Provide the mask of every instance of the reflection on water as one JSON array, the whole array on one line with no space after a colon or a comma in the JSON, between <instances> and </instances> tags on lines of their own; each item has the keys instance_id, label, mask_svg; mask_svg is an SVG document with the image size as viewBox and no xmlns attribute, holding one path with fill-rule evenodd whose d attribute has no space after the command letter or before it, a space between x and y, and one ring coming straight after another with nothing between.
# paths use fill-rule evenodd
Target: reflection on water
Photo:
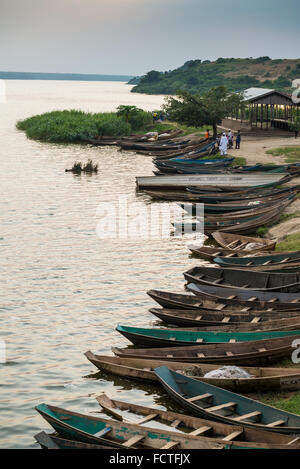
<instances>
[{"instance_id":1,"label":"reflection on water","mask_svg":"<svg viewBox=\"0 0 300 469\"><path fill-rule=\"evenodd\" d=\"M124 347L129 343L113 329L119 323L135 326L150 326L155 319L147 310L155 305L146 294L147 289L156 288L183 291L183 271L198 262L188 258L186 244L175 238L158 241L128 242L124 240L100 240L96 235L97 216L96 211L99 202L115 200L119 194L127 194L131 200L149 200L145 195L135 196L135 175L150 175L152 171L151 159L131 152L121 152L112 147L96 148L81 146L44 144L27 140L23 133L15 130L15 122L24 117L54 109L79 108L91 111L111 110L120 104L135 104L150 110L162 104L162 97L130 94L128 86L118 83L32 82L7 81L7 104L0 104L1 169L0 180L2 195L0 202L1 231L0 236L1 248L0 335L7 343L7 363L0 366L1 377L0 388L0 447L36 447L32 436L40 430L50 430L48 426L34 410L35 405L44 402L83 412L100 411L93 395L105 392L113 397L146 405L173 406L159 387L106 376L83 378L96 370L82 354L89 349L97 353L109 353L112 346ZM90 158L99 164L99 172L91 177L86 175L76 176L63 171L77 160L85 161Z\"/></svg>"}]
</instances>

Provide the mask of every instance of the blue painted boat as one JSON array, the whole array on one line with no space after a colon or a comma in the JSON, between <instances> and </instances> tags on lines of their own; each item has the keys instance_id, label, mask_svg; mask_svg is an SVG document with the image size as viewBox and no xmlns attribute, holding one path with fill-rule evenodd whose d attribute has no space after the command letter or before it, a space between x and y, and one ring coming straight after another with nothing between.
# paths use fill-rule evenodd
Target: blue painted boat
<instances>
[{"instance_id":1,"label":"blue painted boat","mask_svg":"<svg viewBox=\"0 0 300 469\"><path fill-rule=\"evenodd\" d=\"M295 414L283 411L246 397L188 377L170 370L166 367L160 367L155 369L155 374L168 394L186 410L196 415L230 424L239 424L244 426L257 428L272 432L290 434L300 434L300 416Z\"/></svg>"},{"instance_id":2,"label":"blue painted boat","mask_svg":"<svg viewBox=\"0 0 300 469\"><path fill-rule=\"evenodd\" d=\"M244 342L249 342L272 339L299 336L300 339L300 330L288 331L262 332L207 332L186 330L170 329L159 329L134 327L118 325L116 330L134 344L143 347L171 347L203 345L209 345Z\"/></svg>"}]
</instances>

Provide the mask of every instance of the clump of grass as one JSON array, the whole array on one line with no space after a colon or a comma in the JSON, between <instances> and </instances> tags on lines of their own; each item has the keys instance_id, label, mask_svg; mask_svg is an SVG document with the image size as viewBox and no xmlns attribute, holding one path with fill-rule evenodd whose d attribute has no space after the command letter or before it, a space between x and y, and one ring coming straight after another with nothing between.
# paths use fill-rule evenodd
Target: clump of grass
<instances>
[{"instance_id":1,"label":"clump of grass","mask_svg":"<svg viewBox=\"0 0 300 469\"><path fill-rule=\"evenodd\" d=\"M76 162L74 163L72 168L71 169L67 169L64 171L69 172L71 172L75 174L81 174L81 172L88 173L93 173L93 172L97 173L98 171L98 164L93 164L93 161L91 160L87 160L89 161L85 164L84 164L81 162Z\"/></svg>"},{"instance_id":2,"label":"clump of grass","mask_svg":"<svg viewBox=\"0 0 300 469\"><path fill-rule=\"evenodd\" d=\"M256 232L257 236L262 238L262 236L263 238L268 231L268 228L264 226L260 227L259 227Z\"/></svg>"},{"instance_id":3,"label":"clump of grass","mask_svg":"<svg viewBox=\"0 0 300 469\"><path fill-rule=\"evenodd\" d=\"M270 405L279 409L299 415L300 413L300 392L296 392L291 397L287 397L286 393L275 393L259 394L258 399L265 404Z\"/></svg>"},{"instance_id":4,"label":"clump of grass","mask_svg":"<svg viewBox=\"0 0 300 469\"><path fill-rule=\"evenodd\" d=\"M274 156L280 156L285 158L285 162L287 163L291 163L300 162L300 146L286 146L286 147L271 149L266 152L266 153L271 155Z\"/></svg>"},{"instance_id":5,"label":"clump of grass","mask_svg":"<svg viewBox=\"0 0 300 469\"><path fill-rule=\"evenodd\" d=\"M277 244L276 249L276 250L281 251L296 251L300 250L300 233L296 233L286 237L284 240Z\"/></svg>"},{"instance_id":6,"label":"clump of grass","mask_svg":"<svg viewBox=\"0 0 300 469\"><path fill-rule=\"evenodd\" d=\"M235 157L235 159L231 165L234 166L245 166L247 163L246 159L243 157Z\"/></svg>"}]
</instances>

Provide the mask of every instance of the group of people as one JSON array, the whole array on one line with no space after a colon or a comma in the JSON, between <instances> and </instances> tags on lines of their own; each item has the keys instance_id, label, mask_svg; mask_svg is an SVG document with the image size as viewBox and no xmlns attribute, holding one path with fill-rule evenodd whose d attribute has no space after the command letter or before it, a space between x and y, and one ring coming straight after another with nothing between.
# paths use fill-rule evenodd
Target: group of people
<instances>
[{"instance_id":1,"label":"group of people","mask_svg":"<svg viewBox=\"0 0 300 469\"><path fill-rule=\"evenodd\" d=\"M224 131L220 139L218 139L218 143L221 156L227 155L228 149L232 149L234 145L234 135L233 133L230 129L227 135ZM236 149L240 149L241 139L241 133L239 129L235 138L235 147Z\"/></svg>"}]
</instances>

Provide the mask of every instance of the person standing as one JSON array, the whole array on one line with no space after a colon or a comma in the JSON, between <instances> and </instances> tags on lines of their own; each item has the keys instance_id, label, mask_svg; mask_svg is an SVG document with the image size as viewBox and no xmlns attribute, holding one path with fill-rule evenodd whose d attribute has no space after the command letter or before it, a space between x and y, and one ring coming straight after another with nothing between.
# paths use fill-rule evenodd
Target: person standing
<instances>
[{"instance_id":1,"label":"person standing","mask_svg":"<svg viewBox=\"0 0 300 469\"><path fill-rule=\"evenodd\" d=\"M219 147L221 156L226 155L227 155L228 141L227 137L226 136L225 132L224 132L221 138Z\"/></svg>"},{"instance_id":2,"label":"person standing","mask_svg":"<svg viewBox=\"0 0 300 469\"><path fill-rule=\"evenodd\" d=\"M241 138L241 134L239 129L236 137L236 149L240 149Z\"/></svg>"},{"instance_id":3,"label":"person standing","mask_svg":"<svg viewBox=\"0 0 300 469\"><path fill-rule=\"evenodd\" d=\"M229 130L228 135L228 140L229 148L230 150L233 146L233 134L231 130Z\"/></svg>"},{"instance_id":4,"label":"person standing","mask_svg":"<svg viewBox=\"0 0 300 469\"><path fill-rule=\"evenodd\" d=\"M208 139L209 139L210 135L209 133L209 129L207 129L205 133L205 138Z\"/></svg>"}]
</instances>

